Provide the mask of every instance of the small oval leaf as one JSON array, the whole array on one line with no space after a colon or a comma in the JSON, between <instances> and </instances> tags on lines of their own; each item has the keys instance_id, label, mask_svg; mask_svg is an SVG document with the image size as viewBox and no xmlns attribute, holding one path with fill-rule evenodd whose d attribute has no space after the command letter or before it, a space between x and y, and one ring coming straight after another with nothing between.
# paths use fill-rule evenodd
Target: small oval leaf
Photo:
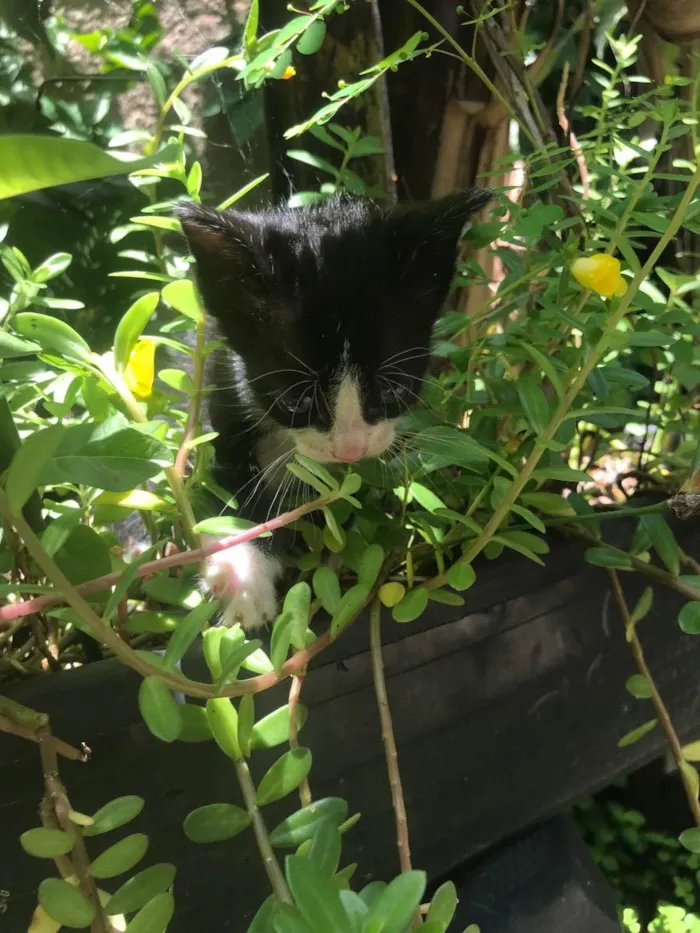
<instances>
[{"instance_id":1,"label":"small oval leaf","mask_svg":"<svg viewBox=\"0 0 700 933\"><path fill-rule=\"evenodd\" d=\"M329 797L320 799L292 814L280 823L270 834L270 840L273 846L281 848L296 847L306 840L311 839L321 822L328 820L339 827L347 817L348 809L346 801L340 798Z\"/></svg>"},{"instance_id":2,"label":"small oval leaf","mask_svg":"<svg viewBox=\"0 0 700 933\"><path fill-rule=\"evenodd\" d=\"M162 893L155 897L141 909L126 927L125 933L164 933L174 912L174 899L171 893Z\"/></svg>"},{"instance_id":3,"label":"small oval leaf","mask_svg":"<svg viewBox=\"0 0 700 933\"><path fill-rule=\"evenodd\" d=\"M224 753L234 761L240 760L242 756L238 740L238 715L236 709L228 698L216 698L207 700L206 707L207 718L214 738L217 744Z\"/></svg>"},{"instance_id":4,"label":"small oval leaf","mask_svg":"<svg viewBox=\"0 0 700 933\"><path fill-rule=\"evenodd\" d=\"M38 891L38 899L39 903L46 913L58 923L64 926L81 929L89 926L94 918L95 912L93 907L82 893L62 879L54 878L48 878L41 882Z\"/></svg>"},{"instance_id":5,"label":"small oval leaf","mask_svg":"<svg viewBox=\"0 0 700 933\"><path fill-rule=\"evenodd\" d=\"M396 622L405 623L413 621L421 615L427 606L429 598L428 591L423 588L419 587L409 591L399 604L393 608L392 615Z\"/></svg>"},{"instance_id":6,"label":"small oval leaf","mask_svg":"<svg viewBox=\"0 0 700 933\"><path fill-rule=\"evenodd\" d=\"M160 863L149 867L126 881L110 898L106 907L107 915L116 915L135 912L140 909L154 897L170 888L173 883L176 873L176 867L168 863Z\"/></svg>"},{"instance_id":7,"label":"small oval leaf","mask_svg":"<svg viewBox=\"0 0 700 933\"><path fill-rule=\"evenodd\" d=\"M250 745L251 749L271 748L288 741L289 737L289 719L290 709L289 705L285 705L264 717L253 726ZM307 718L308 710L303 704L299 704L297 710L297 730L301 730Z\"/></svg>"},{"instance_id":8,"label":"small oval leaf","mask_svg":"<svg viewBox=\"0 0 700 933\"><path fill-rule=\"evenodd\" d=\"M144 857L148 848L148 837L140 832L128 836L113 845L100 854L90 865L90 872L95 879L109 879L130 870Z\"/></svg>"},{"instance_id":9,"label":"small oval leaf","mask_svg":"<svg viewBox=\"0 0 700 933\"><path fill-rule=\"evenodd\" d=\"M93 824L82 830L85 836L94 836L111 831L128 823L141 813L145 802L142 797L134 795L129 795L116 798L106 804L92 815Z\"/></svg>"},{"instance_id":10,"label":"small oval leaf","mask_svg":"<svg viewBox=\"0 0 700 933\"><path fill-rule=\"evenodd\" d=\"M69 853L73 847L73 842L71 836L63 830L38 827L27 831L20 836L20 843L22 847L28 854L38 858L54 858Z\"/></svg>"},{"instance_id":11,"label":"small oval leaf","mask_svg":"<svg viewBox=\"0 0 700 933\"><path fill-rule=\"evenodd\" d=\"M311 751L306 748L295 748L282 755L270 768L259 783L256 795L256 801L259 806L264 806L282 798L296 789L309 772L312 761Z\"/></svg>"},{"instance_id":12,"label":"small oval leaf","mask_svg":"<svg viewBox=\"0 0 700 933\"><path fill-rule=\"evenodd\" d=\"M139 690L138 701L141 714L149 730L158 738L169 743L174 741L179 737L182 727L182 720L179 706L164 682L155 676L149 676L143 680Z\"/></svg>"},{"instance_id":13,"label":"small oval leaf","mask_svg":"<svg viewBox=\"0 0 700 933\"><path fill-rule=\"evenodd\" d=\"M219 803L204 806L191 811L185 819L183 826L184 832L191 841L198 843L209 843L228 840L235 837L250 825L251 821L249 814L243 809L228 803Z\"/></svg>"}]
</instances>

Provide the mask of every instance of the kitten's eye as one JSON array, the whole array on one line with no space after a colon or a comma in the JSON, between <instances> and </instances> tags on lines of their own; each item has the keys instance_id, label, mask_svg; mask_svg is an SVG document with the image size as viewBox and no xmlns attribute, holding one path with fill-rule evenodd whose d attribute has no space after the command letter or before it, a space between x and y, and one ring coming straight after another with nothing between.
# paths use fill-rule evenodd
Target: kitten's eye
<instances>
[{"instance_id":1,"label":"kitten's eye","mask_svg":"<svg viewBox=\"0 0 700 933\"><path fill-rule=\"evenodd\" d=\"M286 400L283 402L284 406L292 414L305 414L309 412L313 403L313 392L306 392L297 399Z\"/></svg>"},{"instance_id":2,"label":"kitten's eye","mask_svg":"<svg viewBox=\"0 0 700 933\"><path fill-rule=\"evenodd\" d=\"M397 383L383 388L381 392L381 398L383 403L389 403L404 402L410 393L407 387Z\"/></svg>"}]
</instances>

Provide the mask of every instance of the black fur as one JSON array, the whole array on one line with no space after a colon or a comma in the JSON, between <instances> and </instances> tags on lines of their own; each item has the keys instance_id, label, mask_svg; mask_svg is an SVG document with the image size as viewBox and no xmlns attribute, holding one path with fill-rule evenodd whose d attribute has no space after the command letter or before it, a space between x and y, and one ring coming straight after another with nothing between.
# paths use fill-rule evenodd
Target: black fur
<instances>
[{"instance_id":1,"label":"black fur","mask_svg":"<svg viewBox=\"0 0 700 933\"><path fill-rule=\"evenodd\" d=\"M223 340L226 348L212 354L208 376L210 422L218 436L215 442L215 480L233 495L256 488L259 471L255 445L271 430L313 427L325 433L331 428L333 384L342 365L351 367L360 387L363 418L370 425L397 417L418 392L427 366L431 331L450 285L460 233L470 216L488 204L491 193L473 189L422 205L404 205L387 210L364 200L335 200L303 210L276 209L257 213L213 210L186 203L176 209L196 264L198 285L211 323L212 336ZM254 496L239 495L239 513L258 522L266 518L271 504L260 488ZM378 376L381 365L399 353L405 356L390 392Z\"/></svg>"}]
</instances>

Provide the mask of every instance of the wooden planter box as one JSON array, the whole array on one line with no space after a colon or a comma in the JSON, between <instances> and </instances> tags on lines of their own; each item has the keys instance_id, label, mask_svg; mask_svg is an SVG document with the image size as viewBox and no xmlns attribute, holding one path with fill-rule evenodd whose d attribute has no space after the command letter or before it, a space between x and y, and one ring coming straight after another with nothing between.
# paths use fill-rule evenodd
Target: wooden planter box
<instances>
[{"instance_id":1,"label":"wooden planter box","mask_svg":"<svg viewBox=\"0 0 700 933\"><path fill-rule=\"evenodd\" d=\"M605 571L583 564L581 547L554 535L545 568L512 554L478 564L477 582L462 609L432 603L422 619L405 627L387 619L383 628L385 663L407 802L414 863L436 878L466 859L550 815L564 811L576 800L660 755L665 742L658 728L637 744L618 750L618 738L652 716L648 701L636 701L625 691L625 681L634 670ZM116 662L104 661L73 671L11 685L6 693L24 704L50 714L55 735L75 744L86 741L94 755L86 766L62 760L61 771L74 807L89 813L116 795L139 794L147 799L143 814L123 832L145 831L152 841L145 865L165 860L177 863L176 910L170 933L210 930L242 933L268 890L250 833L225 843L200 846L187 841L180 824L192 808L221 800L241 804L232 768L213 743L166 745L149 735L137 711L138 676ZM362 818L345 839L344 863L359 862L358 881L393 876L398 870L391 808L372 683L366 624L361 618L343 638L314 661L302 696L311 713L301 737L314 753L313 796L343 795ZM17 841L21 832L36 824L43 782L36 745L0 734L0 889L10 893L0 920L4 933L25 933L39 881L54 869L24 854ZM668 589L655 587L654 608L639 628L649 662L683 739L700 730L700 697L697 687L700 640L680 633L675 620L684 599ZM255 699L258 715L286 701L286 684ZM292 796L264 810L271 828L298 804ZM635 574L620 575L631 604L648 582ZM252 769L258 778L280 751L254 755ZM620 542L631 531L615 521L610 539ZM193 658L185 672L204 677L202 660Z\"/></svg>"}]
</instances>

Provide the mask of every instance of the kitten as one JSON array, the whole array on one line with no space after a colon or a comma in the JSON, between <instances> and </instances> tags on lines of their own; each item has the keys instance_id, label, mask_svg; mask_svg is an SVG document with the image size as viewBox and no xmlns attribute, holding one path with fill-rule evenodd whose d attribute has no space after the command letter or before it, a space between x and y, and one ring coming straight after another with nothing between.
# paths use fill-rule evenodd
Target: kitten
<instances>
[{"instance_id":1,"label":"kitten","mask_svg":"<svg viewBox=\"0 0 700 933\"><path fill-rule=\"evenodd\" d=\"M209 319L212 338L221 340L224 347L211 353L209 367L209 418L216 437L214 480L238 499L238 515L258 522L267 520L277 503L286 463L296 451L321 463L349 463L383 454L393 443L398 419L418 393L428 362L431 331L451 283L459 238L467 220L490 201L490 192L472 189L426 204L382 208L366 200L337 199L304 209L278 209L259 212L217 211L186 203L176 209L196 265L198 284ZM225 602L224 621L252 629L276 617L276 585L282 569L266 538L210 557L204 574L211 590Z\"/></svg>"}]
</instances>

